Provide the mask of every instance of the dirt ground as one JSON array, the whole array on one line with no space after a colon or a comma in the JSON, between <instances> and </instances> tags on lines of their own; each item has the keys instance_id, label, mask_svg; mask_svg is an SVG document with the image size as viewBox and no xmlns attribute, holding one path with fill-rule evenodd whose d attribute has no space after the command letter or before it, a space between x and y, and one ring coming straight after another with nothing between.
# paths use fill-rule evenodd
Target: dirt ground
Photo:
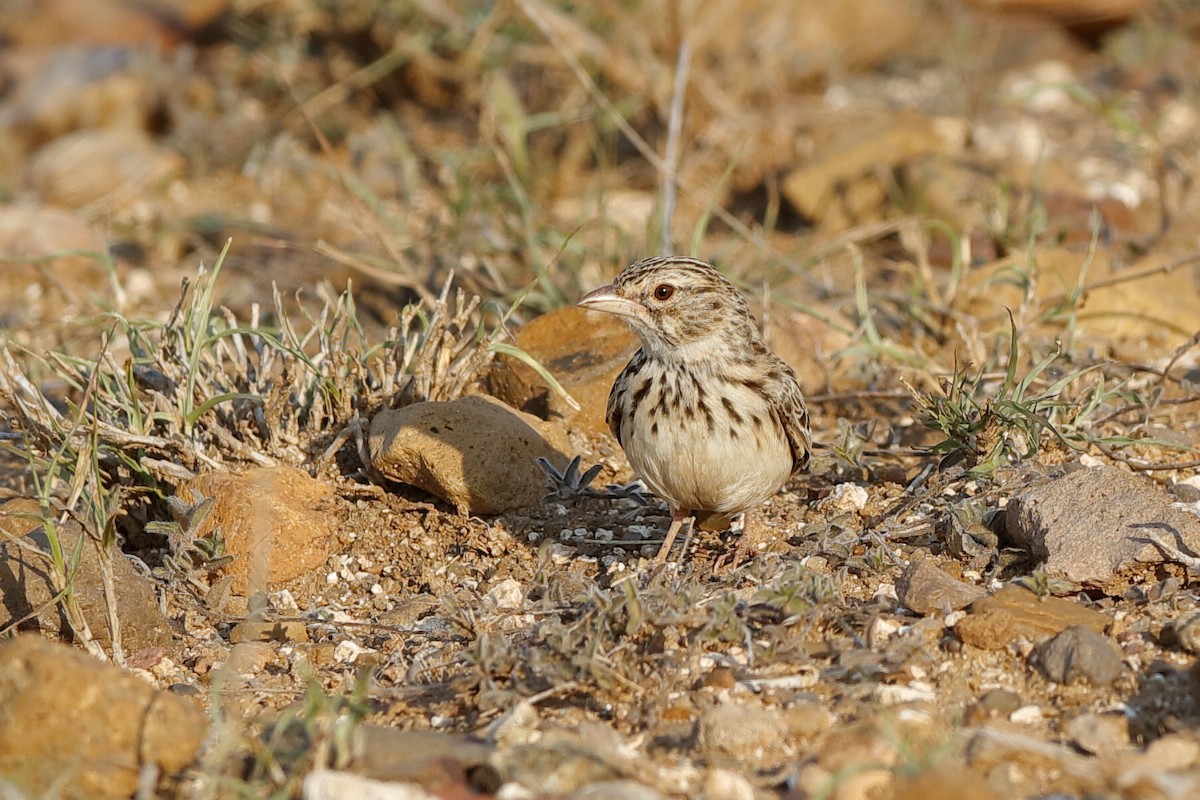
<instances>
[{"instance_id":1,"label":"dirt ground","mask_svg":"<svg viewBox=\"0 0 1200 800\"><path fill-rule=\"evenodd\" d=\"M361 797L379 797L1064 798L1200 796L1200 606L1187 561L1200 545L1200 184L1200 14L1189 2L906 2L468 3L290 0L11 1L0 16L0 525L4 533L0 727L40 726L44 737L0 737L0 778L13 797ZM765 548L734 570L722 565L737 541L726 531L698 531L685 557L656 570L651 563L670 518L665 505L642 491L602 420L604 398L633 340L570 306L632 261L670 249L713 261L745 292L771 346L797 370L814 422L814 462L752 517ZM448 460L419 453L420 487L388 480L375 442L381 413L483 392L499 397L547 450L558 478L503 456L499 427ZM500 513L482 513L445 486L482 477L532 496ZM84 690L132 677L156 690L122 723ZM33 630L109 660L113 673L23 643L16 630ZM58 538L82 554L72 593L55 576ZM158 729L134 721L154 698L183 705ZM581 410L503 347L508 342L542 364ZM41 681L55 686L53 711L15 702ZM572 458L600 470L586 484L563 474Z\"/></svg>"}]
</instances>

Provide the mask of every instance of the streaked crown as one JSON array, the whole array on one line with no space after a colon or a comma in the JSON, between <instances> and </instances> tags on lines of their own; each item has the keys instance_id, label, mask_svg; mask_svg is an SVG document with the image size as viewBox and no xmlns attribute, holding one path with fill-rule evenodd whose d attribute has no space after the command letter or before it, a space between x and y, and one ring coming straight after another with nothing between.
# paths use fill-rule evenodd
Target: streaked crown
<instances>
[{"instance_id":1,"label":"streaked crown","mask_svg":"<svg viewBox=\"0 0 1200 800\"><path fill-rule=\"evenodd\" d=\"M716 338L727 341L759 340L758 332L745 300L737 288L714 267L700 260L677 256L660 256L636 262L621 272L612 284L612 291L617 295L640 306L637 314L626 318L650 349L657 350L661 347L675 350Z\"/></svg>"}]
</instances>

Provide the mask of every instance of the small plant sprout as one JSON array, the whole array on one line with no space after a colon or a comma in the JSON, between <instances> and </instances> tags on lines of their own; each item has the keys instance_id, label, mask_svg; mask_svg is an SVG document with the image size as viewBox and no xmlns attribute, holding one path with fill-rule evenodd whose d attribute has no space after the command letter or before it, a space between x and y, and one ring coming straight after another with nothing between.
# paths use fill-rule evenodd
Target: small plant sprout
<instances>
[{"instance_id":1,"label":"small plant sprout","mask_svg":"<svg viewBox=\"0 0 1200 800\"><path fill-rule=\"evenodd\" d=\"M606 499L633 499L641 505L648 505L649 501L640 483L636 482L628 484L610 484L601 490L591 489L590 485L601 472L602 468L598 463L580 474L582 456L576 455L569 463L567 467L561 472L545 458L537 458L537 464L546 474L550 492L543 498L542 503L561 502L583 497Z\"/></svg>"}]
</instances>

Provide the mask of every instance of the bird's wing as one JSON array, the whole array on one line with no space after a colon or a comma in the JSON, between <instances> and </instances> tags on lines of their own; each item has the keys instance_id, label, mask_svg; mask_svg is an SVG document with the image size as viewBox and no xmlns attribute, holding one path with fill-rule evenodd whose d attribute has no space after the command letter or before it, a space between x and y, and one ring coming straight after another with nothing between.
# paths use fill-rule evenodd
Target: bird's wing
<instances>
[{"instance_id":1,"label":"bird's wing","mask_svg":"<svg viewBox=\"0 0 1200 800\"><path fill-rule=\"evenodd\" d=\"M769 396L771 408L778 414L779 421L787 437L793 457L793 473L802 469L808 464L812 445L809 417L805 401L794 372L790 367L781 361L780 365L783 370L782 379L769 382L765 388Z\"/></svg>"},{"instance_id":2,"label":"bird's wing","mask_svg":"<svg viewBox=\"0 0 1200 800\"><path fill-rule=\"evenodd\" d=\"M640 370L645 360L644 352L639 349L615 380L609 395L606 408L606 421L610 430L620 445L624 447L621 435L621 416L622 406L626 395L631 389L632 377Z\"/></svg>"}]
</instances>

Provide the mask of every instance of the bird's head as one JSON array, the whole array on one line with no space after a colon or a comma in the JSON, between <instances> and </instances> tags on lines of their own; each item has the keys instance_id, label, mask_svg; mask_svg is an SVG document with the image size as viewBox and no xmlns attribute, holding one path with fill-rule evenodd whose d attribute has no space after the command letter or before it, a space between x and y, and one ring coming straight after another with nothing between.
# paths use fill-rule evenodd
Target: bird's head
<instances>
[{"instance_id":1,"label":"bird's head","mask_svg":"<svg viewBox=\"0 0 1200 800\"><path fill-rule=\"evenodd\" d=\"M700 260L667 255L640 261L624 269L611 284L600 287L587 294L579 303L582 308L615 314L623 319L639 336L649 356L700 359L719 356L731 343L758 338L757 329L741 294L716 268Z\"/></svg>"}]
</instances>

